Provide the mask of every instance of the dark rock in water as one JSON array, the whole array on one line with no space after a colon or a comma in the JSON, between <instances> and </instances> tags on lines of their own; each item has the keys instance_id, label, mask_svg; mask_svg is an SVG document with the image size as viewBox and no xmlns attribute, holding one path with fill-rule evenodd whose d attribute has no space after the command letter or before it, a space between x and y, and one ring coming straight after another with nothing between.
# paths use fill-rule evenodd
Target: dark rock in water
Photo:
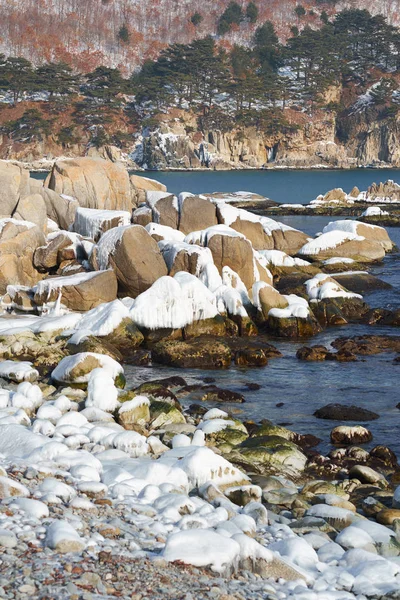
<instances>
[{"instance_id":1,"label":"dark rock in water","mask_svg":"<svg viewBox=\"0 0 400 600\"><path fill-rule=\"evenodd\" d=\"M268 363L267 357L262 349L248 348L246 349L238 350L235 354L234 361L237 366L266 366Z\"/></svg>"},{"instance_id":2,"label":"dark rock in water","mask_svg":"<svg viewBox=\"0 0 400 600\"><path fill-rule=\"evenodd\" d=\"M246 382L245 386L246 386L247 389L251 391L255 391L261 389L262 386L259 384L251 382Z\"/></svg>"},{"instance_id":3,"label":"dark rock in water","mask_svg":"<svg viewBox=\"0 0 400 600\"><path fill-rule=\"evenodd\" d=\"M209 383L214 383L216 381L215 378L211 377L204 377L203 379L204 383L211 384Z\"/></svg>"},{"instance_id":4,"label":"dark rock in water","mask_svg":"<svg viewBox=\"0 0 400 600\"><path fill-rule=\"evenodd\" d=\"M245 402L245 398L242 394L226 389L215 387L211 387L213 388L209 388L202 398L202 401L209 402L226 402L241 403Z\"/></svg>"},{"instance_id":5,"label":"dark rock in water","mask_svg":"<svg viewBox=\"0 0 400 600\"><path fill-rule=\"evenodd\" d=\"M285 403L284 402L280 402L276 404L276 407L281 408L279 407L283 407Z\"/></svg>"},{"instance_id":6,"label":"dark rock in water","mask_svg":"<svg viewBox=\"0 0 400 600\"><path fill-rule=\"evenodd\" d=\"M169 388L162 385L156 382L147 382L142 384L137 388L135 390L136 394L148 396L150 399L164 402L180 408L180 405L175 395Z\"/></svg>"},{"instance_id":7,"label":"dark rock in water","mask_svg":"<svg viewBox=\"0 0 400 600\"><path fill-rule=\"evenodd\" d=\"M334 404L329 404L317 410L313 413L317 418L341 421L365 421L374 420L379 418L378 414L363 408L352 405L349 406L336 403Z\"/></svg>"},{"instance_id":8,"label":"dark rock in water","mask_svg":"<svg viewBox=\"0 0 400 600\"><path fill-rule=\"evenodd\" d=\"M343 313L338 305L336 298L327 298L322 300L312 303L311 308L314 315L322 327L338 326L346 324L348 322Z\"/></svg>"},{"instance_id":9,"label":"dark rock in water","mask_svg":"<svg viewBox=\"0 0 400 600\"><path fill-rule=\"evenodd\" d=\"M191 415L195 415L202 416L208 411L208 408L196 403L194 403L190 405L188 409L188 413Z\"/></svg>"},{"instance_id":10,"label":"dark rock in water","mask_svg":"<svg viewBox=\"0 0 400 600\"><path fill-rule=\"evenodd\" d=\"M124 363L135 366L150 366L152 361L151 360L151 355L150 351L142 348L139 348L130 353L129 356L124 358Z\"/></svg>"},{"instance_id":11,"label":"dark rock in water","mask_svg":"<svg viewBox=\"0 0 400 600\"><path fill-rule=\"evenodd\" d=\"M365 216L360 217L356 220L369 224L384 227L396 227L400 226L400 214L388 214L387 215Z\"/></svg>"},{"instance_id":12,"label":"dark rock in water","mask_svg":"<svg viewBox=\"0 0 400 600\"><path fill-rule=\"evenodd\" d=\"M321 331L321 327L316 319L310 311L310 313L307 318L291 317L286 317L280 318L270 315L268 316L267 328L268 332L277 337L290 338L296 339L306 337L312 337Z\"/></svg>"},{"instance_id":13,"label":"dark rock in water","mask_svg":"<svg viewBox=\"0 0 400 600\"><path fill-rule=\"evenodd\" d=\"M388 319L390 319L393 313L391 310L380 308L373 308L368 311L363 317L362 321L369 325L373 325L384 322Z\"/></svg>"},{"instance_id":14,"label":"dark rock in water","mask_svg":"<svg viewBox=\"0 0 400 600\"><path fill-rule=\"evenodd\" d=\"M392 287L390 284L368 273L349 272L351 273L342 273L333 275L334 279L348 290L354 293L363 294L370 291L382 289L391 289Z\"/></svg>"},{"instance_id":15,"label":"dark rock in water","mask_svg":"<svg viewBox=\"0 0 400 600\"><path fill-rule=\"evenodd\" d=\"M340 350L336 353L329 352L325 346L318 346L306 347L306 346L301 348L297 351L296 356L299 360L308 361L327 361L350 362L357 360L357 356L345 348Z\"/></svg>"},{"instance_id":16,"label":"dark rock in water","mask_svg":"<svg viewBox=\"0 0 400 600\"><path fill-rule=\"evenodd\" d=\"M154 362L180 368L200 368L204 369L211 368L228 368L231 363L231 350L225 342L213 339L202 338L188 341L179 341L171 340L157 343L152 349L152 359Z\"/></svg>"},{"instance_id":17,"label":"dark rock in water","mask_svg":"<svg viewBox=\"0 0 400 600\"><path fill-rule=\"evenodd\" d=\"M396 455L388 446L379 445L370 450L370 457L375 460L382 462L387 466L391 466L393 467L398 465L398 463Z\"/></svg>"},{"instance_id":18,"label":"dark rock in water","mask_svg":"<svg viewBox=\"0 0 400 600\"><path fill-rule=\"evenodd\" d=\"M371 355L380 353L384 351L400 352L400 336L368 335L345 338L338 338L332 342L332 346L338 350L342 351L347 350L357 355Z\"/></svg>"},{"instance_id":19,"label":"dark rock in water","mask_svg":"<svg viewBox=\"0 0 400 600\"><path fill-rule=\"evenodd\" d=\"M296 356L299 360L308 361L324 361L329 351L325 346L319 345L310 347L304 346L297 351Z\"/></svg>"},{"instance_id":20,"label":"dark rock in water","mask_svg":"<svg viewBox=\"0 0 400 600\"><path fill-rule=\"evenodd\" d=\"M185 379L179 376L171 376L169 377L160 379L152 380L150 383L158 386L159 385L169 389L174 388L178 388L183 387L187 385Z\"/></svg>"}]
</instances>

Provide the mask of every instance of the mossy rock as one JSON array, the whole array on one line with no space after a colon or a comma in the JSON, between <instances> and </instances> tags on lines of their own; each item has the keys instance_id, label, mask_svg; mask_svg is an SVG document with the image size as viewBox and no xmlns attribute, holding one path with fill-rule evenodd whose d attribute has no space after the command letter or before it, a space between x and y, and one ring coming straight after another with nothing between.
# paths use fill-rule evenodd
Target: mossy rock
<instances>
[{"instance_id":1,"label":"mossy rock","mask_svg":"<svg viewBox=\"0 0 400 600\"><path fill-rule=\"evenodd\" d=\"M103 337L102 340L107 343L118 348L118 350L126 353L136 348L142 344L144 340L144 336L130 318L125 318L113 332L108 335Z\"/></svg>"},{"instance_id":2,"label":"mossy rock","mask_svg":"<svg viewBox=\"0 0 400 600\"><path fill-rule=\"evenodd\" d=\"M144 337L144 342L148 348L160 342L165 342L171 340L182 340L183 336L183 329L162 328L154 330L149 329L145 328L141 328L140 331Z\"/></svg>"},{"instance_id":3,"label":"mossy rock","mask_svg":"<svg viewBox=\"0 0 400 600\"><path fill-rule=\"evenodd\" d=\"M326 327L343 325L347 323L347 320L342 312L340 308L333 298L327 298L320 301L312 302L310 303L310 307L314 315L322 327Z\"/></svg>"},{"instance_id":4,"label":"mossy rock","mask_svg":"<svg viewBox=\"0 0 400 600\"><path fill-rule=\"evenodd\" d=\"M283 473L294 473L303 471L305 467L307 460L305 456L296 445L285 439L278 436L267 436L263 438L249 438L242 443L239 448L235 449L235 462L247 464L250 470L254 469L259 472L264 472L271 468L272 472L277 472L281 469ZM257 445L257 441L262 443Z\"/></svg>"},{"instance_id":5,"label":"mossy rock","mask_svg":"<svg viewBox=\"0 0 400 600\"><path fill-rule=\"evenodd\" d=\"M228 368L231 363L231 352L227 344L219 340L204 338L188 341L167 341L156 344L152 350L152 358L154 362L180 368Z\"/></svg>"},{"instance_id":6,"label":"mossy rock","mask_svg":"<svg viewBox=\"0 0 400 600\"><path fill-rule=\"evenodd\" d=\"M136 395L145 395L151 400L159 401L167 403L180 409L180 404L176 397L171 390L164 386L160 384L153 382L147 382L142 384L137 388L135 390Z\"/></svg>"},{"instance_id":7,"label":"mossy rock","mask_svg":"<svg viewBox=\"0 0 400 600\"><path fill-rule=\"evenodd\" d=\"M269 332L278 337L298 339L304 337L311 337L322 331L321 327L315 317L310 313L307 318L289 317L278 318L270 315L267 321L267 327Z\"/></svg>"},{"instance_id":8,"label":"mossy rock","mask_svg":"<svg viewBox=\"0 0 400 600\"><path fill-rule=\"evenodd\" d=\"M184 327L183 332L183 336L185 340L202 336L206 336L223 337L226 335L226 324L224 318L220 315L214 316L216 317L196 321Z\"/></svg>"},{"instance_id":9,"label":"mossy rock","mask_svg":"<svg viewBox=\"0 0 400 600\"><path fill-rule=\"evenodd\" d=\"M117 388L124 389L126 385L126 378L124 374L123 373L119 373L114 380L114 383Z\"/></svg>"},{"instance_id":10,"label":"mossy rock","mask_svg":"<svg viewBox=\"0 0 400 600\"><path fill-rule=\"evenodd\" d=\"M252 337L258 335L258 329L256 325L252 319L248 316L244 317L239 315L231 315L230 319L235 323L238 329L238 332L241 337Z\"/></svg>"},{"instance_id":11,"label":"mossy rock","mask_svg":"<svg viewBox=\"0 0 400 600\"><path fill-rule=\"evenodd\" d=\"M245 348L238 350L235 354L234 361L237 366L247 366L256 367L267 366L268 362L267 358L263 349L251 348Z\"/></svg>"},{"instance_id":12,"label":"mossy rock","mask_svg":"<svg viewBox=\"0 0 400 600\"><path fill-rule=\"evenodd\" d=\"M268 436L278 436L284 439L289 441L293 441L293 438L295 434L291 431L283 427L277 425L269 424L262 424L257 430L252 433L252 438L258 438Z\"/></svg>"},{"instance_id":13,"label":"mossy rock","mask_svg":"<svg viewBox=\"0 0 400 600\"><path fill-rule=\"evenodd\" d=\"M168 403L159 401L153 401L150 405L150 416L152 428L159 429L168 424L175 423L187 423L182 413L174 406Z\"/></svg>"},{"instance_id":14,"label":"mossy rock","mask_svg":"<svg viewBox=\"0 0 400 600\"><path fill-rule=\"evenodd\" d=\"M236 428L229 427L217 433L214 438L216 446L222 450L220 451L225 451L220 447L228 443L231 447L240 445L242 442L248 438L248 433Z\"/></svg>"},{"instance_id":15,"label":"mossy rock","mask_svg":"<svg viewBox=\"0 0 400 600\"><path fill-rule=\"evenodd\" d=\"M143 404L136 407L129 411L122 412L118 411L117 419L118 423L128 430L135 429L135 426L140 425L144 425L150 421L150 412L148 404Z\"/></svg>"},{"instance_id":16,"label":"mossy rock","mask_svg":"<svg viewBox=\"0 0 400 600\"><path fill-rule=\"evenodd\" d=\"M119 362L123 361L123 356L119 350L114 346L103 338L99 338L94 336L88 336L79 343L78 344L74 344L69 341L67 344L67 349L70 354L76 354L86 352L90 352L100 354L104 354L109 356L115 360Z\"/></svg>"}]
</instances>

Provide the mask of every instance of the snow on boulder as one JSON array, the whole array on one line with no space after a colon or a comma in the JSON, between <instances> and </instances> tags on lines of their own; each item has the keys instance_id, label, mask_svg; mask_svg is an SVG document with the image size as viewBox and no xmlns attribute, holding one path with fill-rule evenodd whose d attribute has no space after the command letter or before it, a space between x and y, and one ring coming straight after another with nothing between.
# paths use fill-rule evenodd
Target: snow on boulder
<instances>
[{"instance_id":1,"label":"snow on boulder","mask_svg":"<svg viewBox=\"0 0 400 600\"><path fill-rule=\"evenodd\" d=\"M30 495L29 489L17 481L10 478L4 476L0 476L0 499L4 499L14 497L26 497Z\"/></svg>"},{"instance_id":2,"label":"snow on boulder","mask_svg":"<svg viewBox=\"0 0 400 600\"><path fill-rule=\"evenodd\" d=\"M361 236L367 240L375 243L379 243L385 251L391 251L393 247L393 243L390 239L385 228L352 220L340 220L331 222L323 228L323 233L328 233L334 231L342 231L352 233L356 235Z\"/></svg>"},{"instance_id":3,"label":"snow on boulder","mask_svg":"<svg viewBox=\"0 0 400 600\"><path fill-rule=\"evenodd\" d=\"M366 239L362 236L349 231L335 229L331 231L326 231L316 238L308 242L298 251L298 255L306 257L313 261L322 261L334 257L342 257L351 258L359 262L370 262L383 259L385 255L385 251L380 243Z\"/></svg>"},{"instance_id":4,"label":"snow on boulder","mask_svg":"<svg viewBox=\"0 0 400 600\"><path fill-rule=\"evenodd\" d=\"M199 320L215 317L218 313L215 296L199 279L189 273L179 272L173 278L168 276L162 277L155 282L151 288L137 297L130 312L131 317L137 325L150 329L169 328L178 329Z\"/></svg>"},{"instance_id":5,"label":"snow on boulder","mask_svg":"<svg viewBox=\"0 0 400 600\"><path fill-rule=\"evenodd\" d=\"M149 190L151 191L146 191L146 201L152 212L152 221L161 225L167 226L177 230L179 226L179 211L178 198L175 196L167 192Z\"/></svg>"},{"instance_id":6,"label":"snow on boulder","mask_svg":"<svg viewBox=\"0 0 400 600\"><path fill-rule=\"evenodd\" d=\"M175 242L169 241L160 241L158 244L168 269L168 274L173 276L180 271L185 271L198 277L205 268L207 264L213 264L213 258L210 250L201 246L193 244L189 244L183 241Z\"/></svg>"},{"instance_id":7,"label":"snow on boulder","mask_svg":"<svg viewBox=\"0 0 400 600\"><path fill-rule=\"evenodd\" d=\"M39 376L39 372L32 367L32 363L28 361L22 361L20 362L11 360L7 360L0 363L0 376L13 381L20 382L25 381L32 382L37 380Z\"/></svg>"},{"instance_id":8,"label":"snow on boulder","mask_svg":"<svg viewBox=\"0 0 400 600\"><path fill-rule=\"evenodd\" d=\"M225 266L229 267L238 275L245 285L247 290L250 290L255 281L264 280L271 284L272 280L271 275L261 263L258 255L254 251L251 243L244 235L225 225L217 225L201 231L194 232L185 237L185 242L192 244L196 244L209 248L212 254L215 265L221 275Z\"/></svg>"},{"instance_id":9,"label":"snow on boulder","mask_svg":"<svg viewBox=\"0 0 400 600\"><path fill-rule=\"evenodd\" d=\"M219 534L212 530L197 529L193 531L187 530L172 534L168 538L163 553L163 558L169 562L179 562L199 567L209 567L214 571L220 573L228 573L234 571L238 563L240 552L240 546L238 542L226 536Z\"/></svg>"},{"instance_id":10,"label":"snow on boulder","mask_svg":"<svg viewBox=\"0 0 400 600\"><path fill-rule=\"evenodd\" d=\"M49 510L46 504L38 500L31 499L27 498L16 498L9 507L19 510L21 510L31 517L37 519L45 518L49 516Z\"/></svg>"},{"instance_id":11,"label":"snow on boulder","mask_svg":"<svg viewBox=\"0 0 400 600\"><path fill-rule=\"evenodd\" d=\"M134 298L149 288L158 279L167 273L167 268L156 241L150 235L140 224L110 229L104 234L94 248L91 257L91 261L95 269L105 270L111 267L115 271L118 281L119 293Z\"/></svg>"},{"instance_id":12,"label":"snow on boulder","mask_svg":"<svg viewBox=\"0 0 400 600\"><path fill-rule=\"evenodd\" d=\"M311 279L305 282L307 293L310 300L322 300L328 298L357 298L362 299L362 296L348 291L338 283L331 277L323 273L318 273Z\"/></svg>"},{"instance_id":13,"label":"snow on boulder","mask_svg":"<svg viewBox=\"0 0 400 600\"><path fill-rule=\"evenodd\" d=\"M185 234L180 231L176 230L171 227L165 225L161 225L157 223L149 222L145 227L149 234L158 242L163 240L171 242L181 242L185 239Z\"/></svg>"},{"instance_id":14,"label":"snow on boulder","mask_svg":"<svg viewBox=\"0 0 400 600\"><path fill-rule=\"evenodd\" d=\"M60 553L78 552L82 552L85 547L85 541L81 538L77 532L67 521L61 520L57 521L54 521L47 529L45 540L45 545L50 548Z\"/></svg>"},{"instance_id":15,"label":"snow on boulder","mask_svg":"<svg viewBox=\"0 0 400 600\"><path fill-rule=\"evenodd\" d=\"M389 212L385 211L381 208L378 206L369 206L361 215L361 217L381 216L385 216L389 215Z\"/></svg>"},{"instance_id":16,"label":"snow on boulder","mask_svg":"<svg viewBox=\"0 0 400 600\"><path fill-rule=\"evenodd\" d=\"M115 227L129 225L131 221L131 212L114 210L104 210L79 207L75 214L75 220L73 226L73 230L79 234L97 241L104 232Z\"/></svg>"},{"instance_id":17,"label":"snow on boulder","mask_svg":"<svg viewBox=\"0 0 400 600\"><path fill-rule=\"evenodd\" d=\"M77 311L86 311L92 309L100 304L114 300L117 295L117 279L115 273L111 270L98 272L80 273L64 277L58 277L46 279L39 282L33 289L35 303L40 306L45 304L55 302L61 295L61 303L69 309Z\"/></svg>"},{"instance_id":18,"label":"snow on boulder","mask_svg":"<svg viewBox=\"0 0 400 600\"><path fill-rule=\"evenodd\" d=\"M215 205L205 197L185 194L179 196L179 230L186 234L206 228L218 224Z\"/></svg>"},{"instance_id":19,"label":"snow on boulder","mask_svg":"<svg viewBox=\"0 0 400 600\"><path fill-rule=\"evenodd\" d=\"M123 374L123 369L121 365L113 359L106 355L88 352L86 353L80 353L63 358L58 365L53 371L51 375L54 380L61 383L87 383L93 370L97 368L102 368L115 380L118 376Z\"/></svg>"},{"instance_id":20,"label":"snow on boulder","mask_svg":"<svg viewBox=\"0 0 400 600\"><path fill-rule=\"evenodd\" d=\"M111 302L101 304L89 311L80 319L75 328L78 334L81 332L86 332L87 334L100 337L109 335L121 324L123 320L129 318L129 310L120 300L116 299Z\"/></svg>"},{"instance_id":21,"label":"snow on boulder","mask_svg":"<svg viewBox=\"0 0 400 600\"><path fill-rule=\"evenodd\" d=\"M95 407L107 412L112 412L119 406L118 397L118 391L114 384L114 379L106 369L100 368L95 368L90 374L88 385L88 394L85 406L88 407Z\"/></svg>"}]
</instances>

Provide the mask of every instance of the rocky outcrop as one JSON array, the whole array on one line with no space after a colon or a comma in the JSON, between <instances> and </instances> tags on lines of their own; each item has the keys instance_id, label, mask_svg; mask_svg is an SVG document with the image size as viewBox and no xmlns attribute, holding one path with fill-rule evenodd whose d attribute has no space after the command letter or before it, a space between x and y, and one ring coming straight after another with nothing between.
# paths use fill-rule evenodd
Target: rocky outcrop
<instances>
[{"instance_id":1,"label":"rocky outcrop","mask_svg":"<svg viewBox=\"0 0 400 600\"><path fill-rule=\"evenodd\" d=\"M134 225L126 227L111 229L102 236L91 258L95 269L105 269L112 268L117 276L119 295L127 295L134 298L149 288L158 279L167 274L167 268L161 253L156 242L142 226Z\"/></svg>"},{"instance_id":2,"label":"rocky outcrop","mask_svg":"<svg viewBox=\"0 0 400 600\"><path fill-rule=\"evenodd\" d=\"M14 165L6 161L0 161L0 179L1 183L0 194L0 217L8 217L12 215L21 197L29 194L29 171L19 166Z\"/></svg>"},{"instance_id":3,"label":"rocky outcrop","mask_svg":"<svg viewBox=\"0 0 400 600\"><path fill-rule=\"evenodd\" d=\"M85 158L69 159L56 161L51 172L45 182L45 186L58 193L72 197L78 200L80 206L88 208L131 211L136 204L136 192L129 178L128 171L120 164L98 158L83 157Z\"/></svg>"},{"instance_id":4,"label":"rocky outcrop","mask_svg":"<svg viewBox=\"0 0 400 600\"><path fill-rule=\"evenodd\" d=\"M44 236L42 231L36 226L21 221L9 222L0 221L2 228L0 234L0 293L4 294L8 285L15 285L32 286L42 277L34 267L33 258L36 248L44 244Z\"/></svg>"},{"instance_id":5,"label":"rocky outcrop","mask_svg":"<svg viewBox=\"0 0 400 600\"><path fill-rule=\"evenodd\" d=\"M56 301L61 295L61 303L71 310L82 311L88 311L102 303L109 302L116 299L117 293L117 278L112 270L98 272L82 273L65 277L58 277L41 281L35 288L34 302L38 305Z\"/></svg>"}]
</instances>

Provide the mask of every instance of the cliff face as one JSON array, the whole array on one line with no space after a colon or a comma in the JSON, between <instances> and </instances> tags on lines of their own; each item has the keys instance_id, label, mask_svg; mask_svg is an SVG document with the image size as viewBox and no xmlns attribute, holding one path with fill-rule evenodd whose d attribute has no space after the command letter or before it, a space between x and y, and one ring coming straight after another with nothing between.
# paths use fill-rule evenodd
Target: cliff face
<instances>
[{"instance_id":1,"label":"cliff face","mask_svg":"<svg viewBox=\"0 0 400 600\"><path fill-rule=\"evenodd\" d=\"M342 115L338 117L333 113L322 112L314 114L312 118L302 113L295 127L293 115L291 126L286 133L265 134L253 127L237 128L227 131L215 129L200 130L195 115L175 109L150 130L145 129L131 141L123 151L111 145L98 148L90 147L88 140L83 138L77 143L66 148L61 146L53 136L49 136L40 141L25 143L14 142L0 136L0 158L30 163L33 168L46 168L57 157L100 156L115 161L125 161L128 167L155 170L178 169L198 169L227 170L232 169L289 167L294 168L350 168L360 166L379 166L400 167L400 117L381 118L373 109L362 113Z\"/></svg>"}]
</instances>

